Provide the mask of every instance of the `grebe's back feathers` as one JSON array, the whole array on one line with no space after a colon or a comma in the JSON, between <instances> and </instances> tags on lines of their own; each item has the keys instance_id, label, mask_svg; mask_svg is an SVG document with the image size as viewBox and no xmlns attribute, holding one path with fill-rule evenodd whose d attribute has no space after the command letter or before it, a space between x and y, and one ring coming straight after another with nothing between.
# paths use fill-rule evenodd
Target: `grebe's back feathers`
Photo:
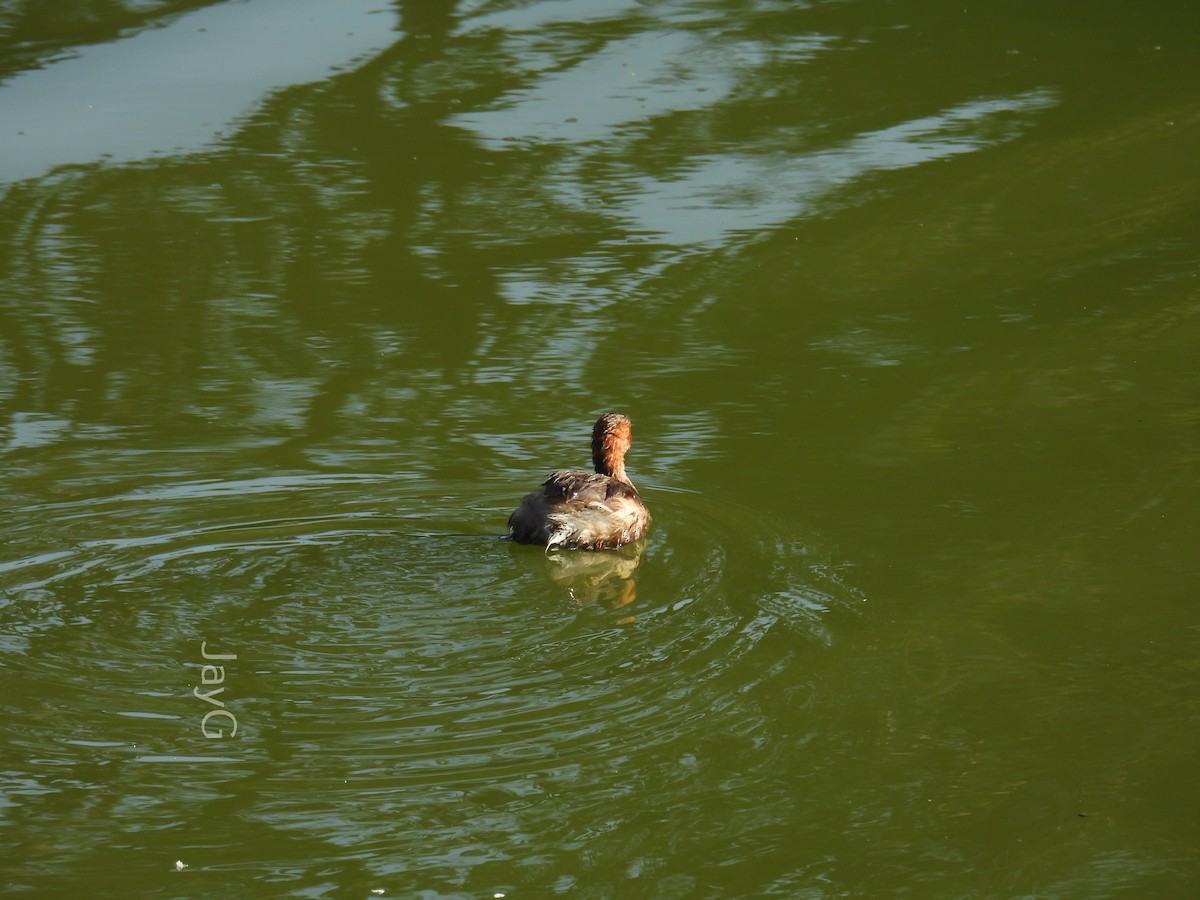
<instances>
[{"instance_id":1,"label":"grebe's back feathers","mask_svg":"<svg viewBox=\"0 0 1200 900\"><path fill-rule=\"evenodd\" d=\"M584 504L609 501L617 497L630 498L638 498L638 493L631 483L619 480L607 475L579 470L559 470L550 474L542 486L548 499L559 502Z\"/></svg>"}]
</instances>

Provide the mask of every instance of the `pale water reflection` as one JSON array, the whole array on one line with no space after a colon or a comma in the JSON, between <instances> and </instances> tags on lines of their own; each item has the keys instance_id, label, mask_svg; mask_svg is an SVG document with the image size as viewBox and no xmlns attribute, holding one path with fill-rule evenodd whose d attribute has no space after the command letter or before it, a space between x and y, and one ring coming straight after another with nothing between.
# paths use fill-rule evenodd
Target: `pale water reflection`
<instances>
[{"instance_id":1,"label":"pale water reflection","mask_svg":"<svg viewBox=\"0 0 1200 900\"><path fill-rule=\"evenodd\" d=\"M209 5L116 41L88 46L0 83L0 113L5 151L0 156L0 183L41 176L64 165L123 164L194 152L221 142L276 90L327 78L335 69L355 64L395 39L396 19L381 4L360 0L340 0L336 6L305 0L252 0Z\"/></svg>"}]
</instances>

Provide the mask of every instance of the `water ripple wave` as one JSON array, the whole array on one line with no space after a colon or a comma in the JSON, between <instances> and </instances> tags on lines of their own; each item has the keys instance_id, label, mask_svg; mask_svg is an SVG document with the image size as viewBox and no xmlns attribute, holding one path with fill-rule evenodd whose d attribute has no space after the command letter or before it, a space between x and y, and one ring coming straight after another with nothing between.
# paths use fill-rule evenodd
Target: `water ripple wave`
<instances>
[{"instance_id":1,"label":"water ripple wave","mask_svg":"<svg viewBox=\"0 0 1200 900\"><path fill-rule=\"evenodd\" d=\"M41 507L24 533L31 552L0 567L1 654L16 685L1 707L15 722L50 715L61 723L53 739L39 726L14 728L8 742L26 755L76 769L73 791L128 791L151 799L118 813L153 828L159 798L183 790L199 804L222 803L234 779L243 817L281 833L302 833L328 847L383 848L444 884L508 883L487 865L522 865L604 833L627 814L675 798L685 782L701 793L724 790L733 774L716 762L729 739L762 749L768 729L756 695L782 671L795 668L795 649L827 642L824 619L851 610L860 599L816 563L812 546L787 538L760 517L689 494L661 491L656 499L657 524L643 553L548 554L499 539L507 494L468 498L421 490L401 478L296 477L242 482L197 482ZM219 707L238 730L222 739L205 738L203 716ZM42 767L21 772L34 791L56 792ZM36 546L51 534L75 536L66 546ZM787 688L803 706L803 681ZM386 860L376 860L381 874L400 871Z\"/></svg>"}]
</instances>

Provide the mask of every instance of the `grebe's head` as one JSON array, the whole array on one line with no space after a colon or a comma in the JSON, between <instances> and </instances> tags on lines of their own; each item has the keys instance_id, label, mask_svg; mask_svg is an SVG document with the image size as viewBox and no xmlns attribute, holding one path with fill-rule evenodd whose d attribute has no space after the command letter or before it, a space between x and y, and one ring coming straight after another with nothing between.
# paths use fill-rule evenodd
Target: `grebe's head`
<instances>
[{"instance_id":1,"label":"grebe's head","mask_svg":"<svg viewBox=\"0 0 1200 900\"><path fill-rule=\"evenodd\" d=\"M628 481L624 469L624 457L632 443L631 433L632 429L630 418L618 413L606 413L597 420L593 429L592 446L592 457L596 472Z\"/></svg>"}]
</instances>

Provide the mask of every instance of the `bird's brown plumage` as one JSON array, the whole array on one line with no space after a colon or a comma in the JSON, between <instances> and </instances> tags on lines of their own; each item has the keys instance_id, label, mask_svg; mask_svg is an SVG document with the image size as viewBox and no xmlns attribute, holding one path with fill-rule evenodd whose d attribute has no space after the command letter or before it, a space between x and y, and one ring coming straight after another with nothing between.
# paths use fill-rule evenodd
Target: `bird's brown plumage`
<instances>
[{"instance_id":1,"label":"bird's brown plumage","mask_svg":"<svg viewBox=\"0 0 1200 900\"><path fill-rule=\"evenodd\" d=\"M592 453L595 472L560 470L552 473L539 489L525 496L507 522L513 539L520 543L544 545L548 548L581 549L610 549L639 540L647 533L651 518L636 489L625 473L624 456L631 444L631 423L627 417L616 413L607 413L598 419L593 430Z\"/></svg>"}]
</instances>

